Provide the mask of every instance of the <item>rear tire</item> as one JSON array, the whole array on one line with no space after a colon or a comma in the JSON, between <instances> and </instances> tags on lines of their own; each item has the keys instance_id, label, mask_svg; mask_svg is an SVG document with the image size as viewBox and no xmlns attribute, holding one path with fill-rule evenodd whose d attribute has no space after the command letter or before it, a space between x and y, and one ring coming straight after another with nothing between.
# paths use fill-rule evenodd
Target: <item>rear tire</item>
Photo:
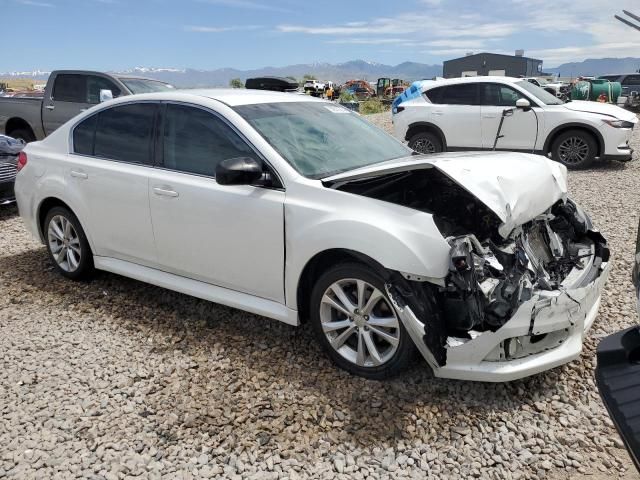
<instances>
[{"instance_id":1,"label":"rear tire","mask_svg":"<svg viewBox=\"0 0 640 480\"><path fill-rule=\"evenodd\" d=\"M343 263L330 268L316 282L312 290L310 304L310 316L311 324L317 339L333 362L339 367L353 374L375 380L379 380L394 376L405 369L413 358L415 351L415 347L385 292L383 280L369 267L358 263Z\"/></svg>"},{"instance_id":2,"label":"rear tire","mask_svg":"<svg viewBox=\"0 0 640 480\"><path fill-rule=\"evenodd\" d=\"M7 135L16 139L21 139L25 141L25 143L29 143L35 141L36 137L30 129L17 129L12 131Z\"/></svg>"},{"instance_id":3,"label":"rear tire","mask_svg":"<svg viewBox=\"0 0 640 480\"><path fill-rule=\"evenodd\" d=\"M560 134L554 141L552 145L551 150L553 160L560 162L569 169L584 169L589 167L595 159L597 152L597 143L593 136L589 133L582 130L570 130Z\"/></svg>"},{"instance_id":4,"label":"rear tire","mask_svg":"<svg viewBox=\"0 0 640 480\"><path fill-rule=\"evenodd\" d=\"M429 131L425 131L414 134L409 140L408 147L421 154L428 154L439 153L443 151L443 146L442 141L438 135Z\"/></svg>"},{"instance_id":5,"label":"rear tire","mask_svg":"<svg viewBox=\"0 0 640 480\"><path fill-rule=\"evenodd\" d=\"M64 276L73 280L79 280L89 278L94 272L93 256L85 234L76 216L68 209L64 207L53 207L46 215L42 230L50 257L57 271Z\"/></svg>"}]
</instances>

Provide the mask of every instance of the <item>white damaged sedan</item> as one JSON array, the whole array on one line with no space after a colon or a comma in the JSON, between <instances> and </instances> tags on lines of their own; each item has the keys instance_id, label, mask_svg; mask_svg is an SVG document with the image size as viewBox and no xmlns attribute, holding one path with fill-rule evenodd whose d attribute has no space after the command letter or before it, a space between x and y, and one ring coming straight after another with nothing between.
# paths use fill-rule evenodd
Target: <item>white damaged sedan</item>
<instances>
[{"instance_id":1,"label":"white damaged sedan","mask_svg":"<svg viewBox=\"0 0 640 480\"><path fill-rule=\"evenodd\" d=\"M29 144L20 156L15 190L20 213L30 231L47 246L53 264L62 275L74 279L84 278L97 268L311 329L334 363L357 375L379 379L401 372L418 350L437 376L482 381L506 381L528 376L571 361L580 355L583 338L596 316L609 267L609 248L586 214L567 197L566 168L543 157L516 153L459 153L419 156L354 113L332 103L300 96L258 91L204 90L128 96L96 106L68 122L43 141Z\"/></svg>"}]
</instances>

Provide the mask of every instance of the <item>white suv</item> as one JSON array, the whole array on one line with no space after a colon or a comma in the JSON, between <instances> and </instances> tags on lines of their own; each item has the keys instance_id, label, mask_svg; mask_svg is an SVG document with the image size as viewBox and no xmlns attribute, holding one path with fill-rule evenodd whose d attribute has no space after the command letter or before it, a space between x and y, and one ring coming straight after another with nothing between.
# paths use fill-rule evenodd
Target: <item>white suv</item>
<instances>
[{"instance_id":1,"label":"white suv","mask_svg":"<svg viewBox=\"0 0 640 480\"><path fill-rule=\"evenodd\" d=\"M628 143L634 126L638 120L635 114L616 106L597 102L577 101L564 102L537 86L523 79L504 77L473 77L446 80L426 81L416 84L394 102L393 119L395 134L399 139L408 141L410 147L422 153L434 153L449 150L505 150L529 152L547 155L571 168L586 168L596 159L631 160L632 150Z\"/></svg>"}]
</instances>

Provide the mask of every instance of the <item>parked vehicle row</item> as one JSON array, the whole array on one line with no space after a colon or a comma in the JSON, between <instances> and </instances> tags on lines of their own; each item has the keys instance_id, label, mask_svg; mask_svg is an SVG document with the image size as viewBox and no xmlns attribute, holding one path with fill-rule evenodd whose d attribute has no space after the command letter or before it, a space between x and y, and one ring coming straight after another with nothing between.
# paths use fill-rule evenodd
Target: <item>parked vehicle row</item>
<instances>
[{"instance_id":1,"label":"parked vehicle row","mask_svg":"<svg viewBox=\"0 0 640 480\"><path fill-rule=\"evenodd\" d=\"M543 157L518 153L454 153L419 157L405 145L339 105L305 96L249 90L204 90L186 92L171 91L119 98L84 111L40 142L30 143L20 155L15 189L19 210L28 229L45 244L59 273L74 280L88 276L95 267L293 324L307 323L336 365L367 378L384 378L405 368L416 349L439 377L506 382L574 360L580 354L583 337L595 318L609 267L608 245L579 206L567 198L566 167Z\"/></svg>"},{"instance_id":2,"label":"parked vehicle row","mask_svg":"<svg viewBox=\"0 0 640 480\"><path fill-rule=\"evenodd\" d=\"M0 97L0 133L29 142L42 139L73 117L101 101L101 91L108 98L116 98L120 96L169 90L174 89L171 85L155 80L137 77L109 74L100 72L73 70L53 71L49 77L43 94L27 97Z\"/></svg>"},{"instance_id":3,"label":"parked vehicle row","mask_svg":"<svg viewBox=\"0 0 640 480\"><path fill-rule=\"evenodd\" d=\"M393 106L393 121L396 138L406 141L415 150L424 153L460 150L506 150L536 153L548 156L570 168L586 168L596 159L631 160L632 152L629 141L638 119L635 114L614 105L584 101L565 102L526 80L506 77L468 77L464 78L421 82L413 92L398 97Z\"/></svg>"}]
</instances>

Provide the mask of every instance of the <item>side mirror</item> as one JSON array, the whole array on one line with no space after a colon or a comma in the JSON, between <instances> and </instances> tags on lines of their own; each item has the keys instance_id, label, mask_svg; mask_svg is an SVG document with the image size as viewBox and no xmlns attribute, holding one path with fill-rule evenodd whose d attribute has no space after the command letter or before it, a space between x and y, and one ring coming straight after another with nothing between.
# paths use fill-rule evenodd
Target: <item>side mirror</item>
<instances>
[{"instance_id":1,"label":"side mirror","mask_svg":"<svg viewBox=\"0 0 640 480\"><path fill-rule=\"evenodd\" d=\"M516 101L516 107L525 111L529 111L531 109L531 105L529 101L527 99L521 98Z\"/></svg>"},{"instance_id":2,"label":"side mirror","mask_svg":"<svg viewBox=\"0 0 640 480\"><path fill-rule=\"evenodd\" d=\"M114 99L113 98L113 93L111 90L107 89L101 89L99 95L99 97L100 103Z\"/></svg>"},{"instance_id":3,"label":"side mirror","mask_svg":"<svg viewBox=\"0 0 640 480\"><path fill-rule=\"evenodd\" d=\"M216 168L216 180L219 185L247 185L255 183L263 177L263 168L262 163L251 157L238 157L221 161Z\"/></svg>"}]
</instances>

